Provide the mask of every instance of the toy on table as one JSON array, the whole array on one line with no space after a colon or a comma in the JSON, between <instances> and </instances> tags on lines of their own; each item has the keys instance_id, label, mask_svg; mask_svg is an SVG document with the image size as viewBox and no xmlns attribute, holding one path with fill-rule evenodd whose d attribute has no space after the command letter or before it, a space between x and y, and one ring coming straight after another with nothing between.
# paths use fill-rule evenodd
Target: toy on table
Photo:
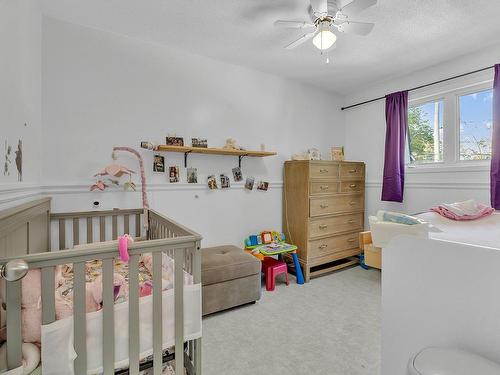
<instances>
[{"instance_id":1,"label":"toy on table","mask_svg":"<svg viewBox=\"0 0 500 375\"><path fill-rule=\"evenodd\" d=\"M282 256L280 254L287 253L291 254L296 272L297 284L303 284L304 280L300 264L296 252L297 246L285 243L285 236L283 233L275 231L263 231L262 233L255 235L251 235L245 239L245 247L246 251L250 252L255 256L262 261L264 261L265 256L276 255Z\"/></svg>"}]
</instances>

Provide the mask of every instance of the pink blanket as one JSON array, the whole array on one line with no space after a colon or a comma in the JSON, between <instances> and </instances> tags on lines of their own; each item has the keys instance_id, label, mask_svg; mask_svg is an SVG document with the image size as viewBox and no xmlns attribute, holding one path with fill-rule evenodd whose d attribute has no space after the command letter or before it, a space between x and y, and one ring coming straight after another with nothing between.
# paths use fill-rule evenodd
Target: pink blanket
<instances>
[{"instance_id":1,"label":"pink blanket","mask_svg":"<svg viewBox=\"0 0 500 375\"><path fill-rule=\"evenodd\" d=\"M482 204L478 204L477 207L479 210L477 214L471 215L459 215L451 211L445 207L441 205L431 208L430 210L437 213L446 218L453 220L461 221L470 220L475 220L487 216L491 215L496 210L493 208Z\"/></svg>"}]
</instances>

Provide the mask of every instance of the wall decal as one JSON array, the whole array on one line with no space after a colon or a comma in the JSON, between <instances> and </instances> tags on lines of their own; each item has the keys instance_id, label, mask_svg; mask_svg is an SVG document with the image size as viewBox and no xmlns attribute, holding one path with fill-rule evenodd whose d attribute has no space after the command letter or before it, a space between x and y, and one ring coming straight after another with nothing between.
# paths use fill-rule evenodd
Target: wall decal
<instances>
[{"instance_id":1,"label":"wall decal","mask_svg":"<svg viewBox=\"0 0 500 375\"><path fill-rule=\"evenodd\" d=\"M10 170L11 158L12 148L11 146L7 144L7 139L5 142L5 152L4 169L4 173L3 171L4 176L10 176Z\"/></svg>"},{"instance_id":2,"label":"wall decal","mask_svg":"<svg viewBox=\"0 0 500 375\"><path fill-rule=\"evenodd\" d=\"M21 182L22 182L23 178L22 177L22 162L23 164L22 155L22 141L20 138L18 141L17 151L16 149L15 153L16 155L15 160L16 166L18 173L18 181Z\"/></svg>"}]
</instances>

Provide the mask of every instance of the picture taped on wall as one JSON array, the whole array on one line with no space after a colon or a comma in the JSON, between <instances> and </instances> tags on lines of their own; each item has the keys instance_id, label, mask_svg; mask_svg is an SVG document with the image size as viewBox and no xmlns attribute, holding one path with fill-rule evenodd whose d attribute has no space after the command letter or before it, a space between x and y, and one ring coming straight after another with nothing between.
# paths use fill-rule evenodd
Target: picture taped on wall
<instances>
[{"instance_id":1,"label":"picture taped on wall","mask_svg":"<svg viewBox=\"0 0 500 375\"><path fill-rule=\"evenodd\" d=\"M153 171L156 172L165 172L165 160L164 156L160 155L154 155L153 166Z\"/></svg>"},{"instance_id":2,"label":"picture taped on wall","mask_svg":"<svg viewBox=\"0 0 500 375\"><path fill-rule=\"evenodd\" d=\"M245 189L249 190L253 190L254 182L254 178L252 177L247 177L245 184Z\"/></svg>"},{"instance_id":3,"label":"picture taped on wall","mask_svg":"<svg viewBox=\"0 0 500 375\"><path fill-rule=\"evenodd\" d=\"M220 174L221 186L222 189L230 188L230 180L228 176L224 174Z\"/></svg>"},{"instance_id":4,"label":"picture taped on wall","mask_svg":"<svg viewBox=\"0 0 500 375\"><path fill-rule=\"evenodd\" d=\"M170 183L175 183L179 182L179 167L177 166L170 166L169 169L169 179Z\"/></svg>"},{"instance_id":5,"label":"picture taped on wall","mask_svg":"<svg viewBox=\"0 0 500 375\"><path fill-rule=\"evenodd\" d=\"M197 183L197 168L187 168L187 182L190 183Z\"/></svg>"},{"instance_id":6,"label":"picture taped on wall","mask_svg":"<svg viewBox=\"0 0 500 375\"><path fill-rule=\"evenodd\" d=\"M236 167L232 169L233 177L233 178L235 182L242 181L243 179L242 172L240 167Z\"/></svg>"},{"instance_id":7,"label":"picture taped on wall","mask_svg":"<svg viewBox=\"0 0 500 375\"><path fill-rule=\"evenodd\" d=\"M217 183L217 179L216 179L215 175L210 175L207 180L208 186L210 190L214 190L218 189Z\"/></svg>"},{"instance_id":8,"label":"picture taped on wall","mask_svg":"<svg viewBox=\"0 0 500 375\"><path fill-rule=\"evenodd\" d=\"M263 191L267 191L268 189L269 183L265 181L259 181L258 186L257 184L257 189Z\"/></svg>"}]
</instances>

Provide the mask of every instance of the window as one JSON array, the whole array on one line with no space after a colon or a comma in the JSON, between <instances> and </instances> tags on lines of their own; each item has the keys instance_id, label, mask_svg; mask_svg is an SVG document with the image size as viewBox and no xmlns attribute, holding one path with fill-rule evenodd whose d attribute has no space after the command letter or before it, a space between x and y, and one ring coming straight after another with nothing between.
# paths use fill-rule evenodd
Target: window
<instances>
[{"instance_id":1,"label":"window","mask_svg":"<svg viewBox=\"0 0 500 375\"><path fill-rule=\"evenodd\" d=\"M420 105L410 106L408 114L408 139L410 158L410 162L415 164L422 163L443 162L443 100L436 101L428 102Z\"/></svg>"},{"instance_id":2,"label":"window","mask_svg":"<svg viewBox=\"0 0 500 375\"><path fill-rule=\"evenodd\" d=\"M493 93L491 89L465 95L459 96L459 108L460 112L459 116L460 126L460 160L487 160L491 158L492 130L492 99Z\"/></svg>"},{"instance_id":3,"label":"window","mask_svg":"<svg viewBox=\"0 0 500 375\"><path fill-rule=\"evenodd\" d=\"M468 166L476 168L487 168L488 162L491 157L492 131L492 99L493 95L491 78L478 84L471 82L464 87L456 89L458 83L441 88L439 93L424 90L418 94L411 93L408 111L407 163L410 167L421 168L469 168Z\"/></svg>"}]
</instances>

